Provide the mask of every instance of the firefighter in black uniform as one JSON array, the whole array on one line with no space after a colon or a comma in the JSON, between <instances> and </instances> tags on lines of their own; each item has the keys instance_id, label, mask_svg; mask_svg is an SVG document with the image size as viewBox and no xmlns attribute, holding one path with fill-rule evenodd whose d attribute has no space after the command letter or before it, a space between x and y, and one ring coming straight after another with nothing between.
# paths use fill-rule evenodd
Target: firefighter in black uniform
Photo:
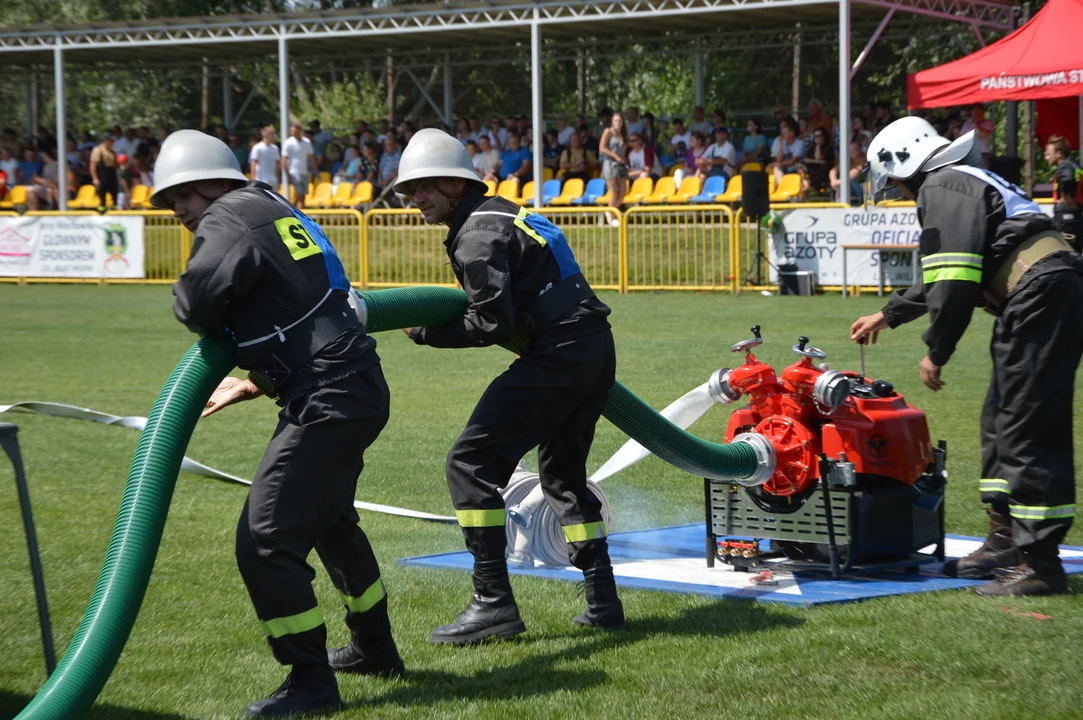
<instances>
[{"instance_id":1,"label":"firefighter in black uniform","mask_svg":"<svg viewBox=\"0 0 1083 720\"><path fill-rule=\"evenodd\" d=\"M248 379L226 377L209 400L204 417L230 404L262 395L274 397L282 408L278 423L252 485L236 531L237 563L276 660L293 668L285 683L269 698L248 705L249 716L280 716L341 706L333 669L384 676L402 674L403 666L391 634L385 591L371 546L360 528L353 501L365 451L388 421L389 395L374 344L345 298L350 287L336 253L317 224L261 183L248 183L227 145L198 131L181 130L164 140L155 168L154 206L170 209L195 236L187 268L174 286L176 318L198 334L227 334L237 343L236 364L249 372ZM315 547L345 605L352 640L346 647L327 652L325 623L310 583L315 574L305 560Z\"/></svg>"},{"instance_id":2,"label":"firefighter in black uniform","mask_svg":"<svg viewBox=\"0 0 1083 720\"><path fill-rule=\"evenodd\" d=\"M428 223L449 225L445 246L455 274L469 298L467 314L442 326L407 330L415 343L442 348L482 347L498 344L513 348L520 356L489 385L447 458L446 474L451 496L467 547L474 556L474 599L455 622L433 630L431 643L467 644L491 637L508 637L525 631L510 585L506 561L505 508L501 494L520 459L535 446L539 448L539 473L546 498L561 520L572 564L584 571L587 608L574 622L610 630L624 627L624 612L616 590L599 500L587 489L585 463L599 418L615 380L615 349L607 317L611 310L593 295L561 231L545 219L499 197L488 198L463 145L442 130L419 130L402 155L395 191L413 196Z\"/></svg>"},{"instance_id":3,"label":"firefighter in black uniform","mask_svg":"<svg viewBox=\"0 0 1083 720\"><path fill-rule=\"evenodd\" d=\"M1053 181L1054 215L1054 225L1073 245L1077 251L1083 251L1083 169L1071 158L1071 148L1065 139L1059 136L1051 135L1045 150L1045 158L1050 165L1055 168Z\"/></svg>"},{"instance_id":4,"label":"firefighter in black uniform","mask_svg":"<svg viewBox=\"0 0 1083 720\"><path fill-rule=\"evenodd\" d=\"M945 575L968 578L997 578L974 591L989 596L1065 593L1068 585L1057 549L1070 527L1075 513L1072 422L1074 377L1083 349L1083 329L1077 316L1083 304L1083 262L1034 202L1017 187L990 172L975 167L972 133L950 143L921 118L909 117L895 121L877 136L868 150L868 178L873 194L895 186L903 198L917 200L922 277L909 289L896 292L881 312L856 320L850 334L855 341L929 314L931 323L923 338L930 350L919 366L922 382L935 392L943 387L941 373L970 321L974 308L982 305L996 316L991 347L993 373L981 420L983 476L979 483L982 501L989 505L990 530L984 544L974 553L945 565Z\"/></svg>"}]
</instances>

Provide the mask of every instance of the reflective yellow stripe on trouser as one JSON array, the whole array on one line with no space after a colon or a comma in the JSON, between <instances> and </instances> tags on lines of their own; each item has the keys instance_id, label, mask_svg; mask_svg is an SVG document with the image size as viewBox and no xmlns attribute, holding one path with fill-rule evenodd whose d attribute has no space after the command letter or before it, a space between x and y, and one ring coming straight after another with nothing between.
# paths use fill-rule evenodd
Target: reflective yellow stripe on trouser
<instances>
[{"instance_id":1,"label":"reflective yellow stripe on trouser","mask_svg":"<svg viewBox=\"0 0 1083 720\"><path fill-rule=\"evenodd\" d=\"M369 610L385 597L386 592L382 579L378 579L359 596L353 596L340 592L340 594L347 609L356 613L362 613Z\"/></svg>"},{"instance_id":2,"label":"reflective yellow stripe on trouser","mask_svg":"<svg viewBox=\"0 0 1083 720\"><path fill-rule=\"evenodd\" d=\"M1009 510L1012 517L1022 520L1041 520L1064 519L1075 517L1075 504L1051 506L1031 506L1009 505Z\"/></svg>"},{"instance_id":3,"label":"reflective yellow stripe on trouser","mask_svg":"<svg viewBox=\"0 0 1083 720\"><path fill-rule=\"evenodd\" d=\"M279 638L286 635L302 633L316 628L324 623L323 614L318 606L302 613L290 616L262 621L259 626L269 638Z\"/></svg>"},{"instance_id":4,"label":"reflective yellow stripe on trouser","mask_svg":"<svg viewBox=\"0 0 1083 720\"><path fill-rule=\"evenodd\" d=\"M1009 485L1007 479L993 478L984 478L979 480L979 492L984 493L1010 493Z\"/></svg>"},{"instance_id":5,"label":"reflective yellow stripe on trouser","mask_svg":"<svg viewBox=\"0 0 1083 720\"><path fill-rule=\"evenodd\" d=\"M476 509L462 510L456 510L456 516L461 527L502 527L505 523L506 512L504 508L481 510Z\"/></svg>"},{"instance_id":6,"label":"reflective yellow stripe on trouser","mask_svg":"<svg viewBox=\"0 0 1083 720\"><path fill-rule=\"evenodd\" d=\"M563 528L564 535L567 542L582 542L590 540L606 538L607 534L604 521L597 521L588 523L565 526Z\"/></svg>"}]
</instances>

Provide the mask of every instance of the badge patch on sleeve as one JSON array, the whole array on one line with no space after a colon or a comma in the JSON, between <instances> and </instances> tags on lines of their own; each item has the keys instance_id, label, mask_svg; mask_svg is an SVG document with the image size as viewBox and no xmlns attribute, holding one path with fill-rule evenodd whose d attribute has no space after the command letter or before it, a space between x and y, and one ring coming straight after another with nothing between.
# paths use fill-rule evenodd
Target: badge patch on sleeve
<instances>
[{"instance_id":1,"label":"badge patch on sleeve","mask_svg":"<svg viewBox=\"0 0 1083 720\"><path fill-rule=\"evenodd\" d=\"M275 227L294 260L298 261L310 256L321 253L320 247L312 238L299 220L295 217L284 217L274 222Z\"/></svg>"}]
</instances>

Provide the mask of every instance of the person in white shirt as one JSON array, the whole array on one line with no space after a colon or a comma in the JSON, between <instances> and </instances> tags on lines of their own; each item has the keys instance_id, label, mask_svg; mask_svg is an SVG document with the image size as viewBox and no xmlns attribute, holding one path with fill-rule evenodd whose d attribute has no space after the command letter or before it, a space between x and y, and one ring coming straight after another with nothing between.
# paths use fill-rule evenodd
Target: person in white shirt
<instances>
[{"instance_id":1,"label":"person in white shirt","mask_svg":"<svg viewBox=\"0 0 1083 720\"><path fill-rule=\"evenodd\" d=\"M626 121L626 125L629 135L633 134L637 134L642 137L644 129L644 124L640 117L638 107L634 106L629 106L626 111L625 115Z\"/></svg>"},{"instance_id":2,"label":"person in white shirt","mask_svg":"<svg viewBox=\"0 0 1083 720\"><path fill-rule=\"evenodd\" d=\"M723 176L728 179L732 176L736 163L736 151L729 139L728 129L723 126L719 126L714 129L715 142L709 146L697 162L697 174L703 180L711 176Z\"/></svg>"},{"instance_id":3,"label":"person in white shirt","mask_svg":"<svg viewBox=\"0 0 1083 720\"><path fill-rule=\"evenodd\" d=\"M252 176L255 180L269 185L273 188L277 188L279 184L279 177L281 165L281 159L279 149L274 142L274 129L269 126L261 129L261 141L252 147L250 152L249 159Z\"/></svg>"},{"instance_id":4,"label":"person in white shirt","mask_svg":"<svg viewBox=\"0 0 1083 720\"><path fill-rule=\"evenodd\" d=\"M679 118L672 119L673 130L673 134L671 138L671 146L675 151L680 143L684 143L686 148L691 147L692 139L692 135L690 131L685 128L683 119Z\"/></svg>"},{"instance_id":5,"label":"person in white shirt","mask_svg":"<svg viewBox=\"0 0 1083 720\"><path fill-rule=\"evenodd\" d=\"M479 150L477 154L473 156L472 161L475 170L482 180L497 180L496 172L500 159L500 153L492 147L490 139L488 135L481 135L478 140L478 146Z\"/></svg>"},{"instance_id":6,"label":"person in white shirt","mask_svg":"<svg viewBox=\"0 0 1083 720\"><path fill-rule=\"evenodd\" d=\"M689 132L693 133L698 132L710 136L714 126L705 118L705 109L701 106L695 106L692 111L692 121L688 127Z\"/></svg>"},{"instance_id":7,"label":"person in white shirt","mask_svg":"<svg viewBox=\"0 0 1083 720\"><path fill-rule=\"evenodd\" d=\"M800 173L801 163L806 151L805 144L796 135L796 129L787 119L780 124L780 134L772 144L771 153L774 159L771 168L775 176L776 184L780 185L785 174Z\"/></svg>"},{"instance_id":8,"label":"person in white shirt","mask_svg":"<svg viewBox=\"0 0 1083 720\"><path fill-rule=\"evenodd\" d=\"M642 136L638 133L631 133L629 137L629 149L627 155L629 178L633 180L648 177L660 176L661 168L655 161L653 149L645 145Z\"/></svg>"},{"instance_id":9,"label":"person in white shirt","mask_svg":"<svg viewBox=\"0 0 1083 720\"><path fill-rule=\"evenodd\" d=\"M137 145L134 142L135 134L135 130L131 128L125 134L117 137L114 142L113 150L118 155L134 156Z\"/></svg>"},{"instance_id":10,"label":"person in white shirt","mask_svg":"<svg viewBox=\"0 0 1083 720\"><path fill-rule=\"evenodd\" d=\"M282 165L288 176L289 184L294 189L295 197L293 203L298 209L303 209L305 196L308 194L310 175L316 173L312 142L304 136L302 125L296 122L290 129L290 137L285 140L282 149Z\"/></svg>"},{"instance_id":11,"label":"person in white shirt","mask_svg":"<svg viewBox=\"0 0 1083 720\"><path fill-rule=\"evenodd\" d=\"M987 169L991 167L992 156L990 141L994 133L995 126L992 120L985 117L985 107L979 103L974 103L970 110L970 118L963 125L961 131L962 136L971 131L976 130L976 144L980 149L982 167Z\"/></svg>"},{"instance_id":12,"label":"person in white shirt","mask_svg":"<svg viewBox=\"0 0 1083 720\"><path fill-rule=\"evenodd\" d=\"M575 133L575 128L568 125L567 118L563 116L557 118L558 144L563 147L567 147L569 145L571 136Z\"/></svg>"}]
</instances>

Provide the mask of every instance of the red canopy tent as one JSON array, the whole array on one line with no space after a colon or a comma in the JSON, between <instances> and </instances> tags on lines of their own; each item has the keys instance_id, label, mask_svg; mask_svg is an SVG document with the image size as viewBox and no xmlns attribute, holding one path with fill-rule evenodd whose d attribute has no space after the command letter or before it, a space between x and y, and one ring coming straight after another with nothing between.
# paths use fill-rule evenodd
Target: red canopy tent
<instances>
[{"instance_id":1,"label":"red canopy tent","mask_svg":"<svg viewBox=\"0 0 1083 720\"><path fill-rule=\"evenodd\" d=\"M910 108L926 108L998 101L1048 100L1083 95L1083 0L1050 0L1030 21L1007 37L972 54L950 63L913 74L908 77L908 104ZM1079 127L1082 99L1076 105L1075 122L1064 122L1069 118L1060 118L1057 126ZM1066 107L1063 101L1046 106L1046 115L1062 113Z\"/></svg>"}]
</instances>

